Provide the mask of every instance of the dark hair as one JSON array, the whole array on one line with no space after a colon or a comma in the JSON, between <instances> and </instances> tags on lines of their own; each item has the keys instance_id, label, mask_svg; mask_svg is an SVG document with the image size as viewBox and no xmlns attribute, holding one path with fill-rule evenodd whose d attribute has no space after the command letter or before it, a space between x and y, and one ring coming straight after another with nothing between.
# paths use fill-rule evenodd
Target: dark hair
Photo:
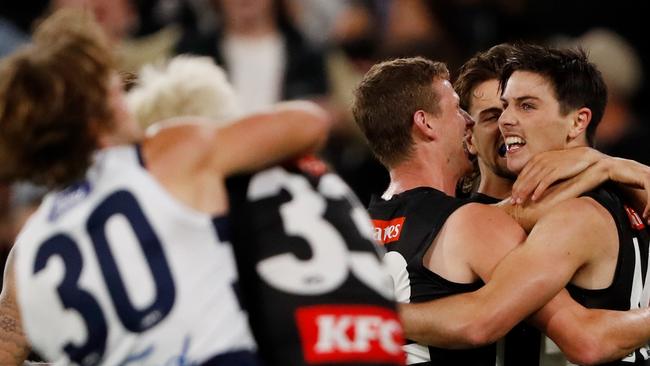
<instances>
[{"instance_id":1,"label":"dark hair","mask_svg":"<svg viewBox=\"0 0 650 366\"><path fill-rule=\"evenodd\" d=\"M355 120L364 134L374 155L387 167L400 162L409 156L412 151L412 144L411 129L414 113L418 110L423 110L437 115L440 111L439 104L439 98L432 85L434 78L449 79L449 73L445 64L428 60L420 57L397 59L376 64L367 72L354 92L354 100L352 109Z\"/></svg>"},{"instance_id":2,"label":"dark hair","mask_svg":"<svg viewBox=\"0 0 650 366\"><path fill-rule=\"evenodd\" d=\"M473 91L479 84L492 79L499 80L501 75L502 69L508 58L512 53L515 46L511 44L503 43L494 46L487 50L477 53L460 67L457 78L454 84L454 88L459 96L459 105L466 111L470 111ZM478 161L475 155L472 160L473 164L473 171L460 179L458 187L461 193L467 194L476 190L480 182L481 176Z\"/></svg>"},{"instance_id":3,"label":"dark hair","mask_svg":"<svg viewBox=\"0 0 650 366\"><path fill-rule=\"evenodd\" d=\"M28 180L51 189L65 186L82 177L91 163L92 154L97 147L97 129L110 128L113 122L113 115L108 103L109 84L112 70L111 54L98 26L86 12L67 9L55 13L41 24L34 35L34 44L4 60L0 67L0 177L4 180Z\"/></svg>"},{"instance_id":4,"label":"dark hair","mask_svg":"<svg viewBox=\"0 0 650 366\"><path fill-rule=\"evenodd\" d=\"M600 72L594 64L588 61L586 53L581 49L563 49L527 44L522 44L517 46L503 68L500 84L503 91L510 76L516 71L529 71L539 74L544 77L550 82L560 106L561 113L565 114L574 109L585 107L591 109L592 117L586 131L587 142L590 146L594 146L594 139L595 131L603 115L607 100L607 87Z\"/></svg>"},{"instance_id":5,"label":"dark hair","mask_svg":"<svg viewBox=\"0 0 650 366\"><path fill-rule=\"evenodd\" d=\"M454 88L459 96L461 109L470 110L472 91L478 84L486 81L500 78L502 69L515 47L510 44L503 43L492 47L486 51L477 53L460 67L457 78L454 84Z\"/></svg>"}]
</instances>

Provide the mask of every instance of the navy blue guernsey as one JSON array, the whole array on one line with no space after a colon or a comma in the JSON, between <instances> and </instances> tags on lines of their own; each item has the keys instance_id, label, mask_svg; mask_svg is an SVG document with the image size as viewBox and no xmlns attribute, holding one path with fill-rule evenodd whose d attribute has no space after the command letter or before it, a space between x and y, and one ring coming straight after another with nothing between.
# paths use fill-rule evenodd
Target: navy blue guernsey
<instances>
[{"instance_id":1,"label":"navy blue guernsey","mask_svg":"<svg viewBox=\"0 0 650 366\"><path fill-rule=\"evenodd\" d=\"M619 242L618 260L611 285L607 288L594 290L581 288L570 284L567 287L571 295L576 301L589 308L598 308L616 310L625 310L648 307L650 296L650 289L648 269L650 234L648 229L635 211L625 205L612 187L607 184L597 189L584 195L593 199L609 211L617 227ZM632 353L622 360L606 364L609 365L650 365L650 347L645 346Z\"/></svg>"},{"instance_id":2,"label":"navy blue guernsey","mask_svg":"<svg viewBox=\"0 0 650 366\"><path fill-rule=\"evenodd\" d=\"M381 263L382 249L373 242L370 220L364 208L340 177L328 171L325 165L315 158L304 158L293 164L273 167L251 175L239 176L228 180L232 241L239 270L242 301L249 314L250 323L263 361L270 366L336 365L343 366L392 366L404 364L402 330L397 315L388 273Z\"/></svg>"},{"instance_id":3,"label":"navy blue guernsey","mask_svg":"<svg viewBox=\"0 0 650 366\"><path fill-rule=\"evenodd\" d=\"M388 202L373 196L368 209L375 227L375 237L384 244L387 251L386 262L401 263L403 275L392 270L398 301L410 302L414 303L432 300L460 293L475 291L484 284L480 281L469 283L458 283L452 282L432 272L423 265L423 257L447 219L456 209L469 202L449 196L438 190L428 187L419 187L394 196ZM465 350L453 350L421 345L409 341L405 348L407 355L407 365L487 365L494 366L496 357L496 348L494 344L478 348Z\"/></svg>"}]
</instances>

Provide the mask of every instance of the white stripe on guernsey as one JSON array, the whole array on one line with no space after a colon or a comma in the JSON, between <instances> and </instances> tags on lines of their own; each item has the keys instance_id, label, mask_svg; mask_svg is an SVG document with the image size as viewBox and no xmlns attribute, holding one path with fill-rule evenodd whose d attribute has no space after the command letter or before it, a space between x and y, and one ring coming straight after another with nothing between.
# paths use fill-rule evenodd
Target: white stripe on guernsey
<instances>
[{"instance_id":1,"label":"white stripe on guernsey","mask_svg":"<svg viewBox=\"0 0 650 366\"><path fill-rule=\"evenodd\" d=\"M496 352L496 366L504 366L505 364L505 360L504 362L505 356L505 339L501 338L497 343Z\"/></svg>"},{"instance_id":2,"label":"white stripe on guernsey","mask_svg":"<svg viewBox=\"0 0 650 366\"><path fill-rule=\"evenodd\" d=\"M407 263L402 254L396 251L389 251L384 256L383 260L393 281L394 292L397 302L404 303L409 303L410 301L411 291L409 275L407 269Z\"/></svg>"},{"instance_id":3,"label":"white stripe on guernsey","mask_svg":"<svg viewBox=\"0 0 650 366\"><path fill-rule=\"evenodd\" d=\"M403 346L403 349L407 356L406 364L408 365L415 364L423 362L431 361L431 359L428 347L419 344L414 343L408 344Z\"/></svg>"}]
</instances>

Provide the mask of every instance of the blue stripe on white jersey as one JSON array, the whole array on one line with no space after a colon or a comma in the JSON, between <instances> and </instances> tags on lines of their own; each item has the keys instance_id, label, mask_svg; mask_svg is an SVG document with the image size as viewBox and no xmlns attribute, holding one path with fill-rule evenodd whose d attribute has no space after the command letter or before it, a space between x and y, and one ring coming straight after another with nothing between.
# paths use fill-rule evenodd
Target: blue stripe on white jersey
<instances>
[{"instance_id":1,"label":"blue stripe on white jersey","mask_svg":"<svg viewBox=\"0 0 650 366\"><path fill-rule=\"evenodd\" d=\"M102 365L189 365L201 364L220 355L241 355L251 359L255 346L248 327L246 314L242 311L233 288L237 276L231 246L220 229L216 230L215 222L223 223L225 218L215 220L176 201L140 166L135 147L110 148L99 153L85 180L65 191L49 194L20 235L16 245L15 270L23 326L32 347L48 360L65 364Z\"/></svg>"}]
</instances>

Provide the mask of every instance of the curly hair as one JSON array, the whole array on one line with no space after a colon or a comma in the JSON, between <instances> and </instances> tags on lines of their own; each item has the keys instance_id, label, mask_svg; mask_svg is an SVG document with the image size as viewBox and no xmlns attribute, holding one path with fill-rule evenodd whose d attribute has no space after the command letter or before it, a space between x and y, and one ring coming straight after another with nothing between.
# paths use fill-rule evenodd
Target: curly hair
<instances>
[{"instance_id":1,"label":"curly hair","mask_svg":"<svg viewBox=\"0 0 650 366\"><path fill-rule=\"evenodd\" d=\"M97 147L97 132L112 127L113 115L108 103L109 83L113 70L112 55L101 31L90 15L82 11L66 9L55 13L44 21L35 32L34 43L4 60L0 66L0 179L10 181L25 180L54 189L61 188L83 177L91 163L92 155Z\"/></svg>"}]
</instances>

